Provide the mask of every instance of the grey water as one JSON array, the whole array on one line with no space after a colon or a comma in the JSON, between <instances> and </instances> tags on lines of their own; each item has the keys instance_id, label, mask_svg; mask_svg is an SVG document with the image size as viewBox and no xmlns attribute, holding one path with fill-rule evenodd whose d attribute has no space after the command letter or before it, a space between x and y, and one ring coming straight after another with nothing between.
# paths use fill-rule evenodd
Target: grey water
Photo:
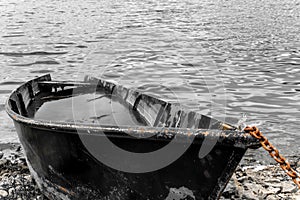
<instances>
[{"instance_id":1,"label":"grey water","mask_svg":"<svg viewBox=\"0 0 300 200\"><path fill-rule=\"evenodd\" d=\"M146 124L138 120L138 115L130 110L122 103L115 97L111 97L99 92L95 93L90 93L78 95L74 95L69 98L64 98L52 101L48 101L44 102L36 112L33 117L34 119L55 122L85 123L100 125L119 126L145 126Z\"/></svg>"},{"instance_id":2,"label":"grey water","mask_svg":"<svg viewBox=\"0 0 300 200\"><path fill-rule=\"evenodd\" d=\"M72 0L68 1L48 0L0 0L0 143L19 142L12 122L5 113L4 104L11 91L25 81L49 72L56 80L82 80L85 74L101 77L170 101L180 102L181 106L236 124L245 113L247 117L246 124L256 124L285 155L299 155L300 119L300 2L296 0L255 0L251 1L235 0L184 0L180 1L168 0L149 0L145 1L129 0L120 1Z\"/></svg>"}]
</instances>

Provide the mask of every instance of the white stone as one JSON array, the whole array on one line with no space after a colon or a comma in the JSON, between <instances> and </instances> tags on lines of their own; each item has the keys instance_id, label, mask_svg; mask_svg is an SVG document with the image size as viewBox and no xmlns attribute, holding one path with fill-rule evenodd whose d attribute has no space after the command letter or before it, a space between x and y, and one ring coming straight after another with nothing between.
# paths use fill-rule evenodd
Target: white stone
<instances>
[{"instance_id":1,"label":"white stone","mask_svg":"<svg viewBox=\"0 0 300 200\"><path fill-rule=\"evenodd\" d=\"M8 192L4 190L0 190L0 197L7 197L8 196Z\"/></svg>"},{"instance_id":2,"label":"white stone","mask_svg":"<svg viewBox=\"0 0 300 200\"><path fill-rule=\"evenodd\" d=\"M8 191L9 195L11 196L15 193L15 189L14 188L10 188Z\"/></svg>"}]
</instances>

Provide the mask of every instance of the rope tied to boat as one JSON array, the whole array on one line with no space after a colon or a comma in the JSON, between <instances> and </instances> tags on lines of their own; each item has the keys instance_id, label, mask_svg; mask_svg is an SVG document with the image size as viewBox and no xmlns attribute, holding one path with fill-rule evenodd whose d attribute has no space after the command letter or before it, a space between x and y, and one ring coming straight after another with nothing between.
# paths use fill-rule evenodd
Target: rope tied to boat
<instances>
[{"instance_id":1,"label":"rope tied to boat","mask_svg":"<svg viewBox=\"0 0 300 200\"><path fill-rule=\"evenodd\" d=\"M290 164L286 159L286 158L282 156L279 152L269 141L256 126L251 126L253 127L248 126L243 130L247 133L248 133L255 138L258 139L260 143L265 150L269 152L270 156L278 163L279 163L281 168L285 171L287 175L291 177L293 181L298 187L300 190L300 177L298 173L293 169L292 169Z\"/></svg>"}]
</instances>

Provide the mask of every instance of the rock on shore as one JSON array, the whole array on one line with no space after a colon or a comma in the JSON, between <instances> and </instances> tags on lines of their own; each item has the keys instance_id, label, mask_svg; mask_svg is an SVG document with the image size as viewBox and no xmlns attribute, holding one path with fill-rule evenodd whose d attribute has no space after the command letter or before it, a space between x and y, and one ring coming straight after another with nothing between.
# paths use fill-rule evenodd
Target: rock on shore
<instances>
[{"instance_id":1,"label":"rock on shore","mask_svg":"<svg viewBox=\"0 0 300 200\"><path fill-rule=\"evenodd\" d=\"M41 193L30 175L29 170L26 163L24 155L19 144L0 144L0 199L7 200L23 200L27 199L34 200L41 200L46 199Z\"/></svg>"},{"instance_id":2,"label":"rock on shore","mask_svg":"<svg viewBox=\"0 0 300 200\"><path fill-rule=\"evenodd\" d=\"M236 170L227 186L222 195L221 199L223 200L232 199L236 200L240 199L255 200L300 200L300 191L299 189L292 180L281 168L272 158L268 160L261 159L261 160L254 158L257 157L257 152L250 150L245 156ZM292 168L297 170L299 173L300 169L300 157L291 156L287 158L290 163ZM262 151L261 153L267 153Z\"/></svg>"},{"instance_id":3,"label":"rock on shore","mask_svg":"<svg viewBox=\"0 0 300 200\"><path fill-rule=\"evenodd\" d=\"M243 199L250 200L260 200L264 199L269 200L276 200L280 199L285 200L300 200L300 191L287 175L283 172L279 166L275 164L265 164L265 162L260 162L253 157L255 156L251 150L246 155L240 165L235 172L222 195L221 200ZM19 144L0 144L0 200L21 200L25 199L38 200L42 200L47 199L41 193L31 177L21 148ZM289 157L290 162L292 167L300 171L300 158L294 157Z\"/></svg>"}]
</instances>

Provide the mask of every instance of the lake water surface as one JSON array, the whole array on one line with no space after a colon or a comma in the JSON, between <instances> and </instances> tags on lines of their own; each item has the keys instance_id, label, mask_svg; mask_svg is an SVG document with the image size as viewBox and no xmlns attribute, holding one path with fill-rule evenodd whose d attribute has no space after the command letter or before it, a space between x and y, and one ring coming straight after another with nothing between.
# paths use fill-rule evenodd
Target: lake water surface
<instances>
[{"instance_id":1,"label":"lake water surface","mask_svg":"<svg viewBox=\"0 0 300 200\"><path fill-rule=\"evenodd\" d=\"M244 112L247 116L247 124L258 123L260 128L283 153L290 155L299 154L300 120L300 2L295 0L261 0L245 1L239 0L225 1L205 0L201 1L191 0L175 1L171 0L121 1L71 0L67 1L55 0L0 0L0 143L18 141L13 124L4 111L4 104L10 92L23 82L46 73L51 73L56 80L81 80L86 75L102 77L168 100L179 102L190 109L222 119L234 124L240 119Z\"/></svg>"}]
</instances>

